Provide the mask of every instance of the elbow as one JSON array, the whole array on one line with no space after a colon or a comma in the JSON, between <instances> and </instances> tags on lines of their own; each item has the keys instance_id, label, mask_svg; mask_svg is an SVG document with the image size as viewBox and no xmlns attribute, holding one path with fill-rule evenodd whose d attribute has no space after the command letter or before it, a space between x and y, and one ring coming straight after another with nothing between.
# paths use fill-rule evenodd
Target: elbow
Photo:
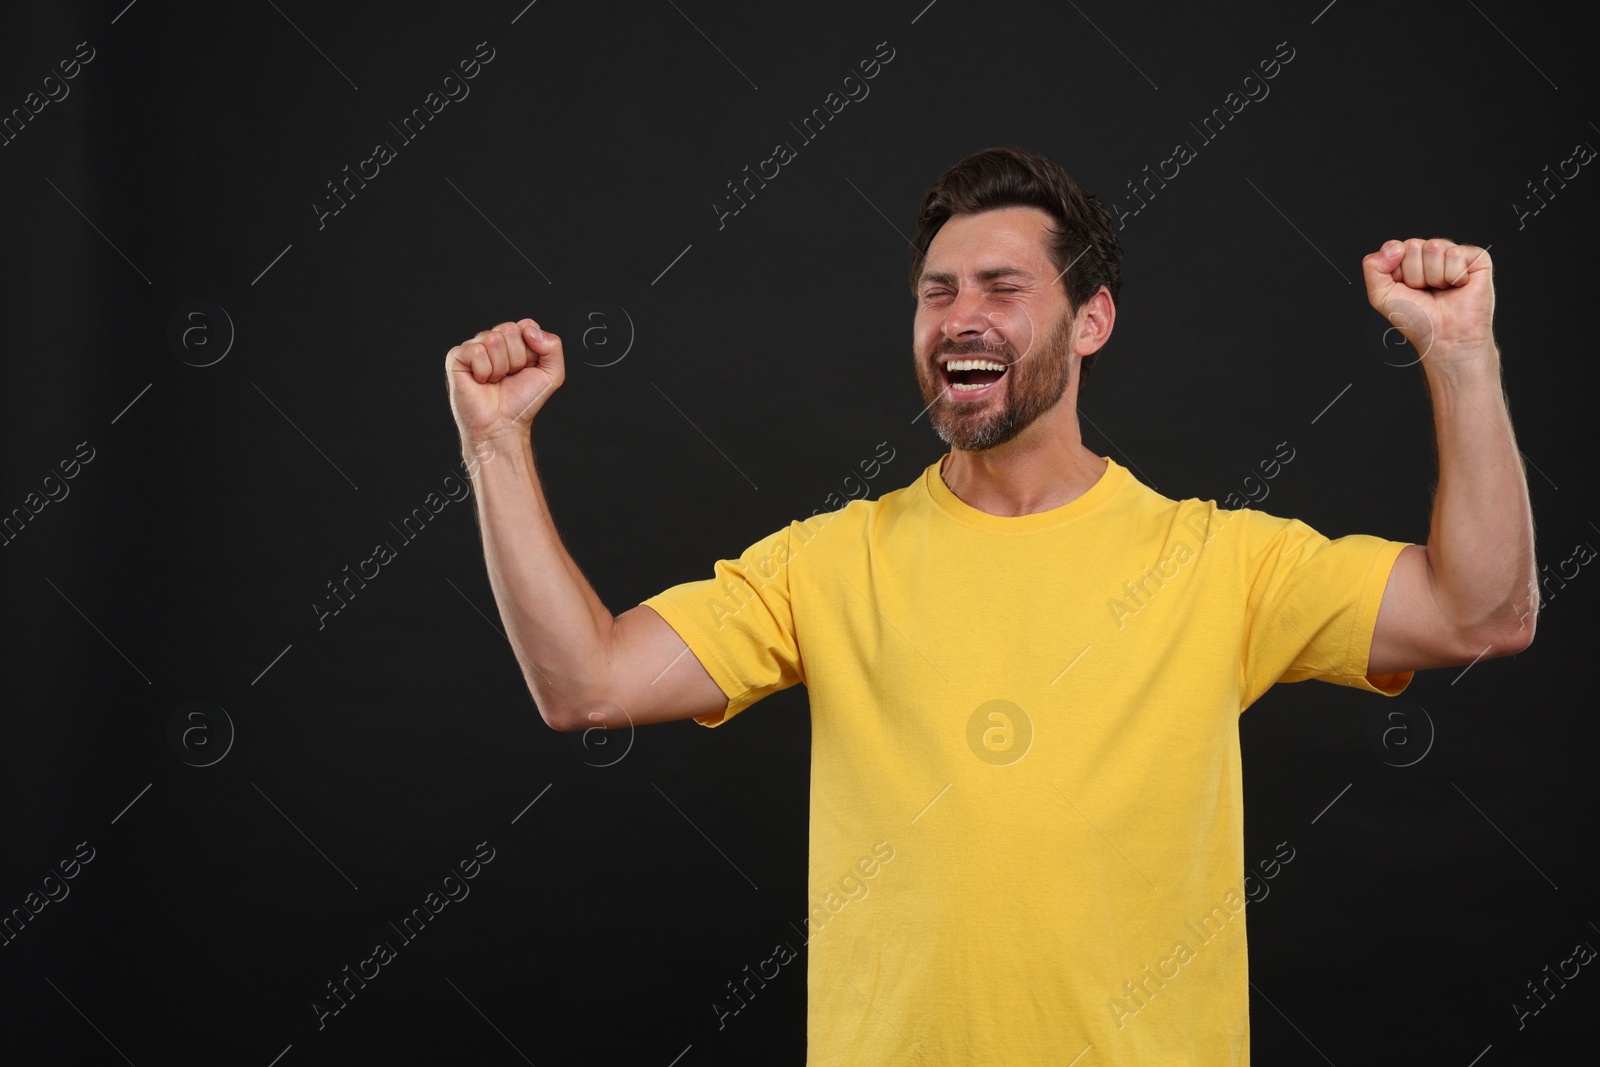
<instances>
[{"instance_id":1,"label":"elbow","mask_svg":"<svg viewBox=\"0 0 1600 1067\"><path fill-rule=\"evenodd\" d=\"M554 694L547 691L541 693L541 688L531 679L525 679L527 687L536 709L546 725L559 732L566 732L576 728L573 724L576 717L567 702L559 700Z\"/></svg>"},{"instance_id":2,"label":"elbow","mask_svg":"<svg viewBox=\"0 0 1600 1067\"><path fill-rule=\"evenodd\" d=\"M1535 631L1534 614L1527 613L1513 623L1491 628L1475 628L1464 632L1456 654L1462 664L1481 659L1504 657L1519 654L1531 645Z\"/></svg>"},{"instance_id":3,"label":"elbow","mask_svg":"<svg viewBox=\"0 0 1600 1067\"><path fill-rule=\"evenodd\" d=\"M553 680L549 673L535 665L528 659L520 655L518 660L522 663L524 685L543 722L552 729L559 732L567 732L585 728L587 724L581 722L582 702L574 699L570 686L557 683L566 681L559 673Z\"/></svg>"},{"instance_id":4,"label":"elbow","mask_svg":"<svg viewBox=\"0 0 1600 1067\"><path fill-rule=\"evenodd\" d=\"M1515 622L1501 627L1499 634L1494 637L1494 644L1498 655L1512 655L1522 652L1532 644L1536 628L1536 618L1541 606L1536 587L1526 610L1518 611Z\"/></svg>"},{"instance_id":5,"label":"elbow","mask_svg":"<svg viewBox=\"0 0 1600 1067\"><path fill-rule=\"evenodd\" d=\"M535 704L543 721L552 729L561 732L566 732L572 729L569 719L562 714L559 706L551 702L542 702L535 699Z\"/></svg>"},{"instance_id":6,"label":"elbow","mask_svg":"<svg viewBox=\"0 0 1600 1067\"><path fill-rule=\"evenodd\" d=\"M530 686L536 707L547 726L559 732L579 732L595 728L614 729L632 725L632 720L622 708L609 699L589 695L579 698L560 699L552 695L542 696Z\"/></svg>"},{"instance_id":7,"label":"elbow","mask_svg":"<svg viewBox=\"0 0 1600 1067\"><path fill-rule=\"evenodd\" d=\"M541 717L547 726L558 732L570 732L583 730L595 724L586 720L581 713L581 707L576 707L569 701L558 700L552 696L541 697L535 691L534 700Z\"/></svg>"},{"instance_id":8,"label":"elbow","mask_svg":"<svg viewBox=\"0 0 1600 1067\"><path fill-rule=\"evenodd\" d=\"M1530 646L1533 640L1535 628L1533 618L1530 614L1516 629L1509 630L1501 635L1495 643L1496 653L1500 655L1516 655Z\"/></svg>"}]
</instances>

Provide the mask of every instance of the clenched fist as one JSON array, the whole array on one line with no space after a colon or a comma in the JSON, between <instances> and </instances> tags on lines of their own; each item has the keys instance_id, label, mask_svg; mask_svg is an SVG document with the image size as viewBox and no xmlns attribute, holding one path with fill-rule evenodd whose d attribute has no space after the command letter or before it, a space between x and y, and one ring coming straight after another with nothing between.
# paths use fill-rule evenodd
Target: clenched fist
<instances>
[{"instance_id":1,"label":"clenched fist","mask_svg":"<svg viewBox=\"0 0 1600 1067\"><path fill-rule=\"evenodd\" d=\"M448 350L445 367L452 410L463 441L475 444L514 434L525 435L534 415L564 379L564 357L560 337L541 330L535 320L525 318L515 323L504 322Z\"/></svg>"},{"instance_id":2,"label":"clenched fist","mask_svg":"<svg viewBox=\"0 0 1600 1067\"><path fill-rule=\"evenodd\" d=\"M1491 261L1485 249L1440 238L1427 239L1391 240L1361 261L1370 304L1411 342L1421 357L1429 357L1427 366L1477 358L1493 348L1492 325L1494 298Z\"/></svg>"}]
</instances>

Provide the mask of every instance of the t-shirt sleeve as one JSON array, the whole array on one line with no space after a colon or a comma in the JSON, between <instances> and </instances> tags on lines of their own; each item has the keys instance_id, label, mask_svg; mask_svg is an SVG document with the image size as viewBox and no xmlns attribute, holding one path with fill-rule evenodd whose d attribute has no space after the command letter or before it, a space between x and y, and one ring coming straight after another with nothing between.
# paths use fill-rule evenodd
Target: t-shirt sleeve
<instances>
[{"instance_id":1,"label":"t-shirt sleeve","mask_svg":"<svg viewBox=\"0 0 1600 1067\"><path fill-rule=\"evenodd\" d=\"M1389 696L1398 695L1412 680L1412 672L1368 675L1368 661L1378 612L1391 569L1402 550L1411 544L1360 533L1329 539L1299 519L1280 518L1246 508L1235 515L1244 522L1244 578L1248 584L1241 661L1241 707L1247 707L1275 683L1319 679Z\"/></svg>"},{"instance_id":2,"label":"t-shirt sleeve","mask_svg":"<svg viewBox=\"0 0 1600 1067\"><path fill-rule=\"evenodd\" d=\"M724 724L741 711L766 696L804 680L790 599L789 566L792 526L765 537L745 550L738 559L716 561L711 578L676 585L641 602L656 611L679 635L728 698L726 708L694 720L710 728Z\"/></svg>"}]
</instances>

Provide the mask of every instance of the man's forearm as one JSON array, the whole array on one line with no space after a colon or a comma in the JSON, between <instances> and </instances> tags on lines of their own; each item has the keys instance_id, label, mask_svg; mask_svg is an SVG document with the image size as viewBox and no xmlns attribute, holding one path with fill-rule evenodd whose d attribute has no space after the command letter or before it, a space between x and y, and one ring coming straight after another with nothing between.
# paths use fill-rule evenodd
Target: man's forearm
<instances>
[{"instance_id":1,"label":"man's forearm","mask_svg":"<svg viewBox=\"0 0 1600 1067\"><path fill-rule=\"evenodd\" d=\"M538 479L528 434L494 440L490 459L478 462L473 480L488 575L512 646L543 717L553 725L571 708L590 697L602 694L608 677L613 618L562 545ZM481 444L463 441L464 456L487 451Z\"/></svg>"},{"instance_id":2,"label":"man's forearm","mask_svg":"<svg viewBox=\"0 0 1600 1067\"><path fill-rule=\"evenodd\" d=\"M1470 654L1513 652L1530 640L1538 596L1532 517L1523 462L1515 442L1504 391L1498 350L1491 346L1466 357L1431 354L1423 360L1436 423L1439 470L1427 551L1433 575L1433 590L1440 609L1475 647Z\"/></svg>"}]
</instances>

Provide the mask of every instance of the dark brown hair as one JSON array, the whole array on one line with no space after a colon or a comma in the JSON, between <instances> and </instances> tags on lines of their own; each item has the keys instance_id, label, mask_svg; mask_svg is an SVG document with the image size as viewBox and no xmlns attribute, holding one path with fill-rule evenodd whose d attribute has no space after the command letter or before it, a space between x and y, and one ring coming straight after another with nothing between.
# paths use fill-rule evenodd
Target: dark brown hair
<instances>
[{"instance_id":1,"label":"dark brown hair","mask_svg":"<svg viewBox=\"0 0 1600 1067\"><path fill-rule=\"evenodd\" d=\"M951 216L1014 206L1034 206L1052 216L1048 252L1057 270L1065 272L1061 283L1074 313L1104 284L1114 303L1120 294L1122 249L1112 214L1097 196L1082 189L1061 165L1043 156L1023 149L996 147L970 154L939 176L924 196L919 212L908 279L914 296L932 239ZM1080 394L1096 354L1083 357L1080 366Z\"/></svg>"}]
</instances>

